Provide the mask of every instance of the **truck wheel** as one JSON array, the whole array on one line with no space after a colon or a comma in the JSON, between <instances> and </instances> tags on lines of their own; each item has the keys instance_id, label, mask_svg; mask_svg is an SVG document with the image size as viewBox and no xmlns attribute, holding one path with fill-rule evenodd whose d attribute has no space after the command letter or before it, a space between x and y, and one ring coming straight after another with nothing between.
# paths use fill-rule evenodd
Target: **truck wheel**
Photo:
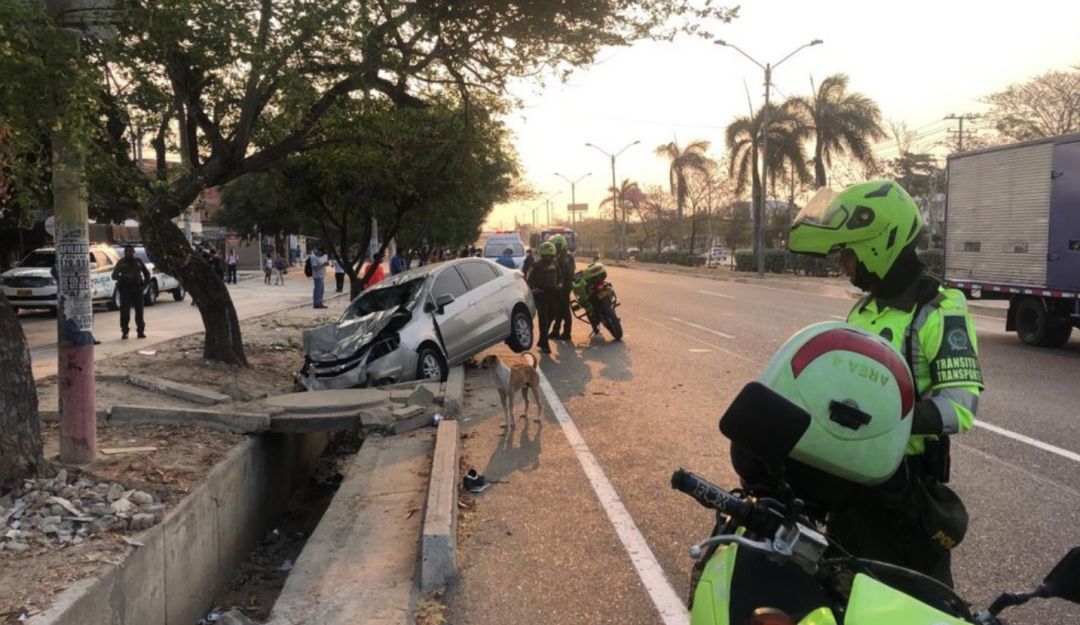
<instances>
[{"instance_id":1,"label":"truck wheel","mask_svg":"<svg viewBox=\"0 0 1080 625\"><path fill-rule=\"evenodd\" d=\"M1019 303L1016 313L1016 331L1019 338L1024 344L1043 347L1059 347L1065 344L1071 336L1072 326L1070 320L1057 318L1049 312L1040 298L1029 297Z\"/></svg>"}]
</instances>

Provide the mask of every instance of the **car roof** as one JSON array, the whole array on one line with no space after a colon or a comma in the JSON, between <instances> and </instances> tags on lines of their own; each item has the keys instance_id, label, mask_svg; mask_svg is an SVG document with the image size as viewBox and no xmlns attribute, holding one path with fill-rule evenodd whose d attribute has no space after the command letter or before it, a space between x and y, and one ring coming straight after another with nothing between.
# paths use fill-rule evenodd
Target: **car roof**
<instances>
[{"instance_id":1,"label":"car roof","mask_svg":"<svg viewBox=\"0 0 1080 625\"><path fill-rule=\"evenodd\" d=\"M492 235L488 235L485 239L485 241L522 241L520 235L516 234L494 234Z\"/></svg>"},{"instance_id":2,"label":"car roof","mask_svg":"<svg viewBox=\"0 0 1080 625\"><path fill-rule=\"evenodd\" d=\"M428 277L429 275L440 273L450 267L459 265L468 262L481 262L498 267L499 265L487 259L475 257L465 257L467 258L453 259L410 269L398 274L388 277L370 288L376 289L393 286L414 280Z\"/></svg>"}]
</instances>

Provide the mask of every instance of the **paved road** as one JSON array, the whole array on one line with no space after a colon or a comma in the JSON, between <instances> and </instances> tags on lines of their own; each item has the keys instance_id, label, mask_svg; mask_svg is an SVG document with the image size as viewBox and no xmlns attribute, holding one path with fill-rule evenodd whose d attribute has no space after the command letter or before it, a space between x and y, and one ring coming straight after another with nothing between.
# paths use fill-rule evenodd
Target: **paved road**
<instances>
[{"instance_id":1,"label":"paved road","mask_svg":"<svg viewBox=\"0 0 1080 625\"><path fill-rule=\"evenodd\" d=\"M757 376L765 361L788 336L811 322L843 317L853 301L839 294L819 295L786 289L614 268L609 274L620 295L626 338L621 344L587 340L585 328L576 327L577 350L562 347L541 366L618 500L601 506L580 463L567 460L584 446L571 443L550 415L544 424L542 447L539 433L523 435L521 448L496 446L497 420L487 418L488 437L468 442L475 454L490 453L510 469L499 472L515 486L497 485L478 502L477 516L510 525L521 519L510 539L476 525L482 549L466 540L461 587L450 596L453 622L587 622L662 623L656 604L665 600L639 544L626 549L606 510L625 508L676 596L685 597L690 561L685 551L711 528L711 515L667 485L673 467L689 467L729 487L737 483L728 461L728 445L717 429L717 420L740 386ZM1067 549L1080 543L1080 424L1075 406L1080 405L1080 387L1074 382L1080 362L1080 340L1054 352L1025 347L1004 330L1000 318L976 318L987 390L980 404L980 419L1010 435L980 427L955 440L953 458L953 484L967 503L972 520L968 537L956 553L955 572L959 591L980 608L1002 591L1031 589ZM1013 624L1065 625L1080 622L1080 606L1045 601L1011 612ZM550 554L522 558L517 567L500 568L495 551L539 544ZM568 574L570 563L604 563L566 585L542 583ZM1052 450L1015 439L1016 434L1052 445ZM519 471L517 455L530 455L528 472ZM552 504L551 491L563 496L569 505ZM624 536L628 518L617 520ZM500 588L497 581L509 579L510 587ZM489 559L496 570L483 573ZM488 610L504 621L484 616Z\"/></svg>"},{"instance_id":2,"label":"paved road","mask_svg":"<svg viewBox=\"0 0 1080 625\"><path fill-rule=\"evenodd\" d=\"M134 339L134 319L132 319L131 339L120 340L119 312L99 307L95 308L94 334L103 343L95 347L95 359L100 360L114 354L145 348L153 344L204 330L197 308L190 305L190 295L181 302L175 302L170 293L163 293L154 306L144 309L148 338L144 340ZM252 317L311 301L311 282L299 270L288 273L285 286L266 286L260 276L241 280L228 288L240 319ZM30 347L35 379L56 374L57 363L56 340L56 318L52 312L22 311L19 316ZM333 279L331 275L328 285L328 295L333 295Z\"/></svg>"}]
</instances>

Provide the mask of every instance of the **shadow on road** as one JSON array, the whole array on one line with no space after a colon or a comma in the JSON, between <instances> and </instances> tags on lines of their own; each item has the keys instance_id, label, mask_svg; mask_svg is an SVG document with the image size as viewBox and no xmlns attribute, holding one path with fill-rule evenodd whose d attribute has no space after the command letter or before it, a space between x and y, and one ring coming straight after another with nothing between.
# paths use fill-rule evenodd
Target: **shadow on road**
<instances>
[{"instance_id":1,"label":"shadow on road","mask_svg":"<svg viewBox=\"0 0 1080 625\"><path fill-rule=\"evenodd\" d=\"M591 369L578 353L575 345L571 343L562 341L554 341L553 345L557 359L551 355L543 354L541 360L542 370L565 403L567 397L584 395L592 377Z\"/></svg>"},{"instance_id":2,"label":"shadow on road","mask_svg":"<svg viewBox=\"0 0 1080 625\"><path fill-rule=\"evenodd\" d=\"M604 379L616 381L629 381L634 377L631 368L632 361L626 343L621 341L615 342L610 339L606 340L600 335L595 335L591 337L589 344L580 352L585 360L600 363L601 367L598 373Z\"/></svg>"},{"instance_id":3,"label":"shadow on road","mask_svg":"<svg viewBox=\"0 0 1080 625\"><path fill-rule=\"evenodd\" d=\"M541 438L544 422L537 423L533 421L535 413L526 418L516 419L517 427L513 430L509 430L503 435L499 445L495 448L483 472L489 480L503 480L516 472L530 472L540 468ZM517 437L517 448L513 445Z\"/></svg>"}]
</instances>

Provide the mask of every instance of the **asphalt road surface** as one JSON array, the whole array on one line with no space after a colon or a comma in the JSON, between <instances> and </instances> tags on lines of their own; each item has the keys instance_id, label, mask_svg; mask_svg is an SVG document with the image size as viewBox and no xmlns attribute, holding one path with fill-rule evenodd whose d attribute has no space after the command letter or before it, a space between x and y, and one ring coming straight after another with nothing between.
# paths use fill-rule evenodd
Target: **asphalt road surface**
<instances>
[{"instance_id":1,"label":"asphalt road surface","mask_svg":"<svg viewBox=\"0 0 1080 625\"><path fill-rule=\"evenodd\" d=\"M687 595L688 546L707 536L713 516L668 486L671 470L682 465L731 488L738 484L729 464L728 445L717 429L717 420L742 385L756 377L776 348L793 333L812 322L843 318L854 301L835 288L813 293L784 288L615 268L609 274L620 298L625 337L622 343L588 338L582 323L575 326L576 349L563 343L541 368L565 410L561 424L549 412L541 429L515 433L514 440L498 446L498 408L467 445L475 459L491 453L488 470L507 481L482 495L464 547L461 582L449 595L451 623L548 622L687 623L685 614L672 614L672 605ZM953 555L957 590L980 610L1001 592L1031 590L1069 548L1080 544L1080 402L1080 339L1054 351L1022 346L997 317L976 317L986 388L979 405L979 427L953 439L953 486L964 499L972 519L967 538ZM1080 606L1054 601L1038 601L1004 614L1012 624L1063 625L1080 623Z\"/></svg>"},{"instance_id":2,"label":"asphalt road surface","mask_svg":"<svg viewBox=\"0 0 1080 625\"><path fill-rule=\"evenodd\" d=\"M144 315L148 339L135 339L134 312L132 312L130 339L120 339L119 311L109 311L103 306L95 306L94 335L103 343L95 347L95 360L106 358L110 355L138 349L145 349L156 343L203 331L203 324L197 309L191 305L190 294L181 302L174 301L171 293L162 293L154 306L145 308ZM261 273L254 277L242 277L237 284L228 286L238 316L243 319L294 306L311 301L312 283L298 268L286 275L286 284L282 286L264 285ZM35 379L55 375L57 371L57 321L53 311L20 311L19 317L29 344ZM334 295L334 278L330 274L327 286L327 297Z\"/></svg>"}]
</instances>

